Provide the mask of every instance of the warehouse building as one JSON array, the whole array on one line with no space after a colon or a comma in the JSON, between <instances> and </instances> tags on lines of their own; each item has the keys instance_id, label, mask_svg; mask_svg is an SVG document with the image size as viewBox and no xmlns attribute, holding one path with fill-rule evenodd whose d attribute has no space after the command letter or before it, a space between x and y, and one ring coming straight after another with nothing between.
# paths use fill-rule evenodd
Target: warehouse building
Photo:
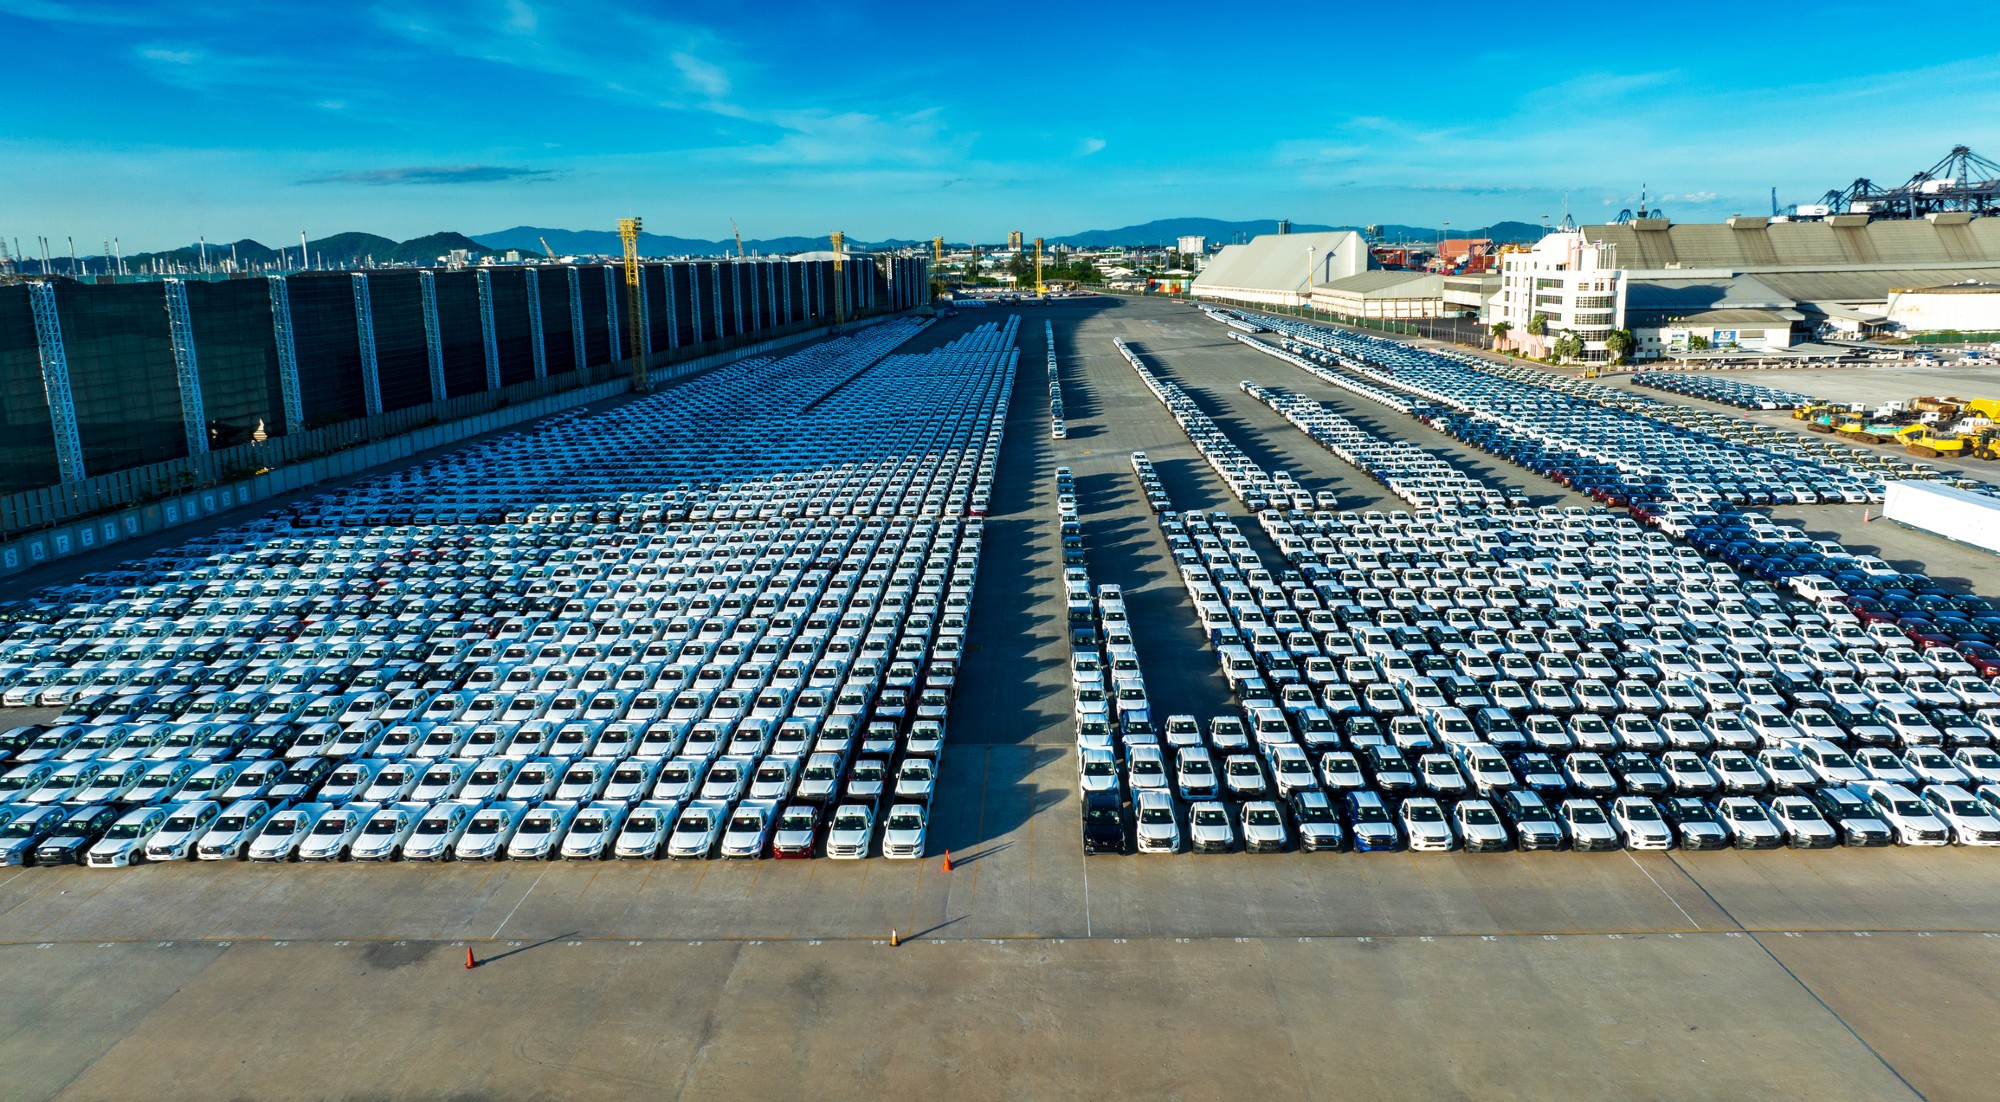
<instances>
[{"instance_id":1,"label":"warehouse building","mask_svg":"<svg viewBox=\"0 0 2000 1102\"><path fill-rule=\"evenodd\" d=\"M238 466L276 466L261 453L231 460L232 450L356 422L368 439L492 403L615 377L635 354L659 369L784 333L922 305L930 300L926 259L848 256L838 284L831 261L744 259L642 264L636 298L618 265L493 266L467 270L381 270L107 284L55 280L0 286L0 493L105 502L106 480L120 475L110 504L147 486L207 482ZM0 511L16 518L11 499L0 497Z\"/></svg>"},{"instance_id":2,"label":"warehouse building","mask_svg":"<svg viewBox=\"0 0 2000 1102\"><path fill-rule=\"evenodd\" d=\"M1378 270L1364 272L1315 285L1310 293L1313 310L1347 318L1364 319L1416 319L1440 317L1444 312L1443 289L1445 277L1436 273L1413 271Z\"/></svg>"},{"instance_id":3,"label":"warehouse building","mask_svg":"<svg viewBox=\"0 0 2000 1102\"><path fill-rule=\"evenodd\" d=\"M1360 234L1352 231L1331 231L1300 234L1283 233L1257 236L1246 244L1230 245L1213 254L1189 290L1194 297L1251 305L1301 307L1310 304L1313 286L1364 273L1369 269L1369 249Z\"/></svg>"},{"instance_id":4,"label":"warehouse building","mask_svg":"<svg viewBox=\"0 0 2000 1102\"><path fill-rule=\"evenodd\" d=\"M1632 331L1640 358L1670 353L1691 335L1719 335L1727 345L1748 354L1789 349L1816 338L2000 331L2000 294L1988 293L2000 284L2000 219L1944 212L1923 219L1871 220L1865 215L1840 215L1811 223L1740 216L1718 224L1677 225L1661 217L1554 232L1526 252L1503 254L1500 292L1489 304L1485 320L1510 323L1510 343L1539 356L1543 342L1526 335L1533 315L1544 315L1550 335L1570 329L1585 338L1585 361L1606 360L1601 338L1617 327Z\"/></svg>"}]
</instances>

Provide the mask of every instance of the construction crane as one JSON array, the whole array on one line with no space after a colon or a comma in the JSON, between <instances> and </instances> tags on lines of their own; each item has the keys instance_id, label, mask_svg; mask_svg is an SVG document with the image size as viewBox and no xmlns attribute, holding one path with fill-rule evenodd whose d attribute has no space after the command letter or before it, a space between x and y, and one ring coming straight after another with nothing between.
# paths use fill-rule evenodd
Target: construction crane
<instances>
[{"instance_id":1,"label":"construction crane","mask_svg":"<svg viewBox=\"0 0 2000 1102\"><path fill-rule=\"evenodd\" d=\"M538 235L538 239L542 245L546 256L551 260L555 259L555 254L549 245L545 236Z\"/></svg>"},{"instance_id":2,"label":"construction crane","mask_svg":"<svg viewBox=\"0 0 2000 1102\"><path fill-rule=\"evenodd\" d=\"M834 231L830 238L834 258L833 262L835 279L834 297L835 323L836 331L842 325L844 313L844 232Z\"/></svg>"},{"instance_id":3,"label":"construction crane","mask_svg":"<svg viewBox=\"0 0 2000 1102\"><path fill-rule=\"evenodd\" d=\"M746 256L740 230L732 217L730 220L737 250L738 257L742 258Z\"/></svg>"},{"instance_id":4,"label":"construction crane","mask_svg":"<svg viewBox=\"0 0 2000 1102\"><path fill-rule=\"evenodd\" d=\"M1043 238L1037 237L1035 241L1035 280L1036 293L1039 298L1046 293L1043 278Z\"/></svg>"},{"instance_id":5,"label":"construction crane","mask_svg":"<svg viewBox=\"0 0 2000 1102\"><path fill-rule=\"evenodd\" d=\"M642 352L641 317L641 274L638 251L638 239L642 226L642 218L635 216L619 219L618 227L623 247L624 268L627 291L632 371L632 391L645 394L650 388L649 370Z\"/></svg>"}]
</instances>

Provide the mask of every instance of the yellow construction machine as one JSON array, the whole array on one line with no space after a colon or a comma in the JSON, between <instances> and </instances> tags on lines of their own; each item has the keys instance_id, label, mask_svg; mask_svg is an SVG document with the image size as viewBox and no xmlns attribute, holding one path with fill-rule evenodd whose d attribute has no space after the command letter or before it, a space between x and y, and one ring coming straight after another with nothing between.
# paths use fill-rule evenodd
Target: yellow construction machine
<instances>
[{"instance_id":1,"label":"yellow construction machine","mask_svg":"<svg viewBox=\"0 0 2000 1102\"><path fill-rule=\"evenodd\" d=\"M1793 418L1806 422L1805 427L1810 431L1821 433L1831 433L1835 431L1837 420L1843 417L1847 411L1845 407L1829 403L1809 403L1791 410Z\"/></svg>"},{"instance_id":2,"label":"yellow construction machine","mask_svg":"<svg viewBox=\"0 0 2000 1102\"><path fill-rule=\"evenodd\" d=\"M1932 425L1918 424L1906 427L1896 433L1897 440L1902 443L1910 454L1927 458L1961 458L1973 453L1973 441L1966 437L1937 432Z\"/></svg>"}]
</instances>

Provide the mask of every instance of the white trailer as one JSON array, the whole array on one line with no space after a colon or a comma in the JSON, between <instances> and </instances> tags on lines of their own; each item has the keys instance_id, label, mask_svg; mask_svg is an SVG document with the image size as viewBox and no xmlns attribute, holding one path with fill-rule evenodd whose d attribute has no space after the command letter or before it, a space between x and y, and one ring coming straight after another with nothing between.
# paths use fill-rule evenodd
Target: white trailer
<instances>
[{"instance_id":1,"label":"white trailer","mask_svg":"<svg viewBox=\"0 0 2000 1102\"><path fill-rule=\"evenodd\" d=\"M2000 499L1934 482L1920 481L1900 481L1887 483L1883 512L1885 518L1993 552L2000 555Z\"/></svg>"}]
</instances>

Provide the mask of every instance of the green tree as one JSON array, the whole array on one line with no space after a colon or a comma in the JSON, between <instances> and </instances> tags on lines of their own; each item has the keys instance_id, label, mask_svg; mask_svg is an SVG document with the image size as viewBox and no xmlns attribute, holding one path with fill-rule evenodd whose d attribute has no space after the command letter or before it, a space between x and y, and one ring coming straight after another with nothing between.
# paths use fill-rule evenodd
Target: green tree
<instances>
[{"instance_id":1,"label":"green tree","mask_svg":"<svg viewBox=\"0 0 2000 1102\"><path fill-rule=\"evenodd\" d=\"M1502 320L1493 324L1490 329L1496 348L1504 345L1507 335L1513 330L1510 322Z\"/></svg>"},{"instance_id":2,"label":"green tree","mask_svg":"<svg viewBox=\"0 0 2000 1102\"><path fill-rule=\"evenodd\" d=\"M1565 331L1558 334L1551 347L1551 351L1558 361L1566 361L1579 357L1583 350L1583 342L1575 332Z\"/></svg>"},{"instance_id":3,"label":"green tree","mask_svg":"<svg viewBox=\"0 0 2000 1102\"><path fill-rule=\"evenodd\" d=\"M1624 363L1636 345L1636 339L1628 329L1613 329L1605 338L1606 349L1610 353L1613 363Z\"/></svg>"},{"instance_id":4,"label":"green tree","mask_svg":"<svg viewBox=\"0 0 2000 1102\"><path fill-rule=\"evenodd\" d=\"M1532 315L1527 324L1526 330L1529 335L1541 336L1547 334L1548 320L1546 313L1537 312Z\"/></svg>"},{"instance_id":5,"label":"green tree","mask_svg":"<svg viewBox=\"0 0 2000 1102\"><path fill-rule=\"evenodd\" d=\"M1706 336L1699 334L1691 334L1688 339L1688 347L1690 351L1704 351L1710 349L1710 341Z\"/></svg>"}]
</instances>

